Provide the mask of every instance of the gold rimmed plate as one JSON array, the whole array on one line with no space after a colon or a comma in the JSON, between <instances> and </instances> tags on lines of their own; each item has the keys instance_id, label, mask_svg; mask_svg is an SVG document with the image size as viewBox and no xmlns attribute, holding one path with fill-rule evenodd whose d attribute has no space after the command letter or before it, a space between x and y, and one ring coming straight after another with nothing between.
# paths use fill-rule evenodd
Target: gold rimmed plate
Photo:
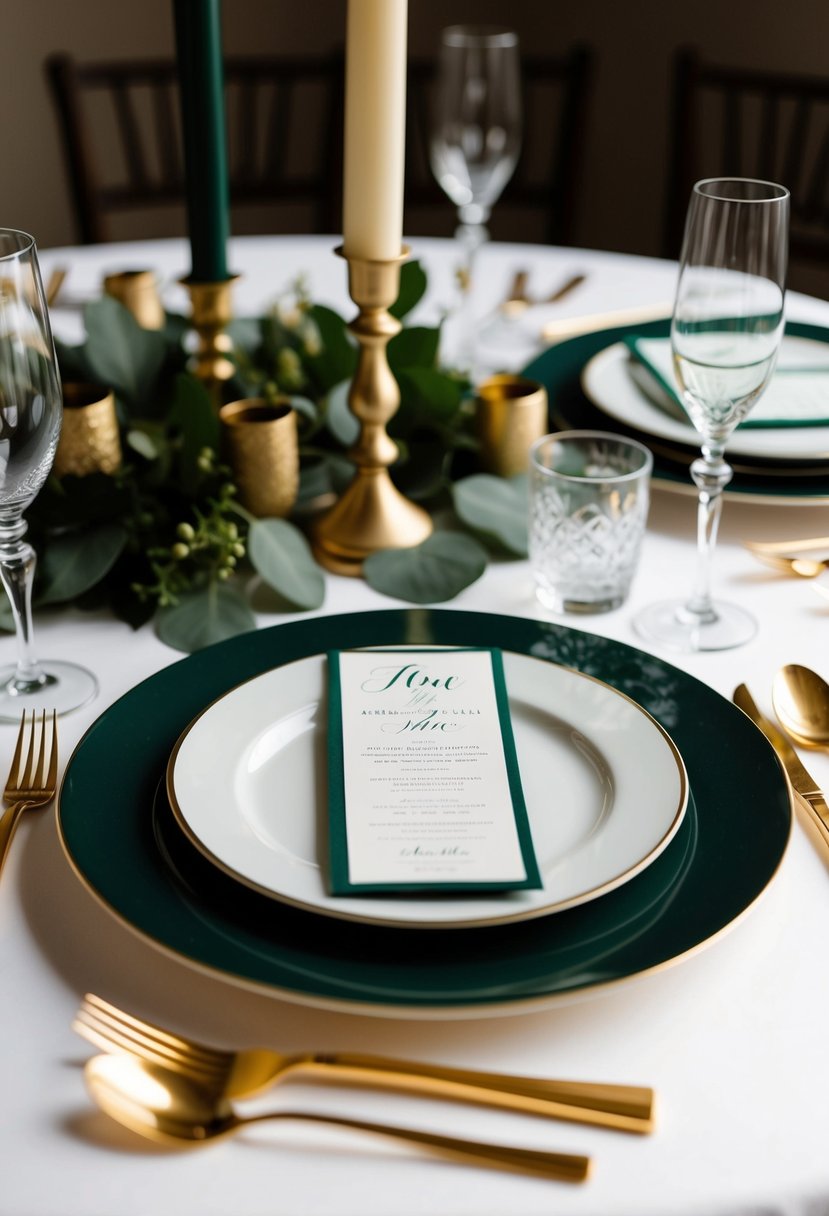
<instances>
[{"instance_id":1,"label":"gold rimmed plate","mask_svg":"<svg viewBox=\"0 0 829 1216\"><path fill-rule=\"evenodd\" d=\"M785 779L769 746L745 715L705 684L663 660L609 639L548 623L498 615L429 609L397 609L312 619L245 634L176 662L149 678L105 710L79 743L66 769L58 806L59 834L68 859L85 888L125 925L178 962L237 985L304 1004L357 1013L410 1018L465 1018L524 1012L605 988L679 961L708 944L747 913L777 873L789 838L791 811ZM340 647L408 645L489 646L566 666L605 681L643 706L670 734L684 758L692 794L688 810L675 837L654 862L622 886L581 906L516 924L435 932L360 924L312 914L261 896L215 868L171 823L161 779L178 736L203 709L240 683L277 667ZM100 796L101 788L118 789L117 803ZM141 723L141 746L136 745L136 721Z\"/></svg>"},{"instance_id":2,"label":"gold rimmed plate","mask_svg":"<svg viewBox=\"0 0 829 1216\"><path fill-rule=\"evenodd\" d=\"M331 917L402 927L449 928L495 925L546 915L597 898L628 880L657 858L678 830L687 801L687 779L682 759L667 733L636 702L595 678L521 654L506 654L504 667L522 782L543 888L490 894L347 897L330 895L327 884L326 659L318 654L270 671L223 696L192 722L175 747L167 771L167 793L177 821L192 843L228 874L268 896Z\"/></svg>"}]
</instances>

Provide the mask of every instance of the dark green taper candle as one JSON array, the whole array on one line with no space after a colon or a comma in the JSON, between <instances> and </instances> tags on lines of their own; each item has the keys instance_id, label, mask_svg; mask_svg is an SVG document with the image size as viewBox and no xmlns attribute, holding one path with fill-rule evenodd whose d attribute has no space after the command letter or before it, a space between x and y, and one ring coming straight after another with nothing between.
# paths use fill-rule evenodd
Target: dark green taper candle
<instances>
[{"instance_id":1,"label":"dark green taper candle","mask_svg":"<svg viewBox=\"0 0 829 1216\"><path fill-rule=\"evenodd\" d=\"M186 179L187 210L192 259L191 279L196 282L216 283L228 279L227 242L229 234L229 199L224 100L221 25L221 0L174 0L175 25Z\"/></svg>"}]
</instances>

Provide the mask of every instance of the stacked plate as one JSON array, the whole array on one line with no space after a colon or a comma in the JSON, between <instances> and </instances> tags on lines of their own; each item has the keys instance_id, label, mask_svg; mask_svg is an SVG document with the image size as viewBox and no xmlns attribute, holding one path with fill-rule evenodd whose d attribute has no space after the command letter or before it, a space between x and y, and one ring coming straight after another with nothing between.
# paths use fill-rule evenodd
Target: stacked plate
<instances>
[{"instance_id":1,"label":"stacked plate","mask_svg":"<svg viewBox=\"0 0 829 1216\"><path fill-rule=\"evenodd\" d=\"M563 428L607 430L629 435L645 443L654 454L654 480L662 489L697 494L688 472L690 464L699 454L699 435L691 424L663 406L658 394L647 390L636 361L632 359L626 338L667 339L671 323L666 320L635 326L624 326L583 335L549 348L527 368L525 374L545 384L549 393L554 424ZM728 444L727 459L736 473L726 494L779 505L829 502L829 425L793 425L789 423L739 426ZM808 364L825 365L829 330L818 326L788 322L784 342L796 347ZM825 375L829 400L829 374Z\"/></svg>"},{"instance_id":2,"label":"stacked plate","mask_svg":"<svg viewBox=\"0 0 829 1216\"><path fill-rule=\"evenodd\" d=\"M731 924L764 890L782 859L792 822L787 789L773 756L748 719L711 689L658 659L615 642L541 622L453 611L398 610L326 617L244 635L168 667L131 691L97 719L68 764L59 800L59 826L64 847L80 878L115 914L155 944L187 962L295 1001L388 1015L445 1017L520 1011L571 993L626 979L680 958ZM333 647L493 645L502 649L519 761L544 889L469 896L333 898L326 885L325 653Z\"/></svg>"}]
</instances>

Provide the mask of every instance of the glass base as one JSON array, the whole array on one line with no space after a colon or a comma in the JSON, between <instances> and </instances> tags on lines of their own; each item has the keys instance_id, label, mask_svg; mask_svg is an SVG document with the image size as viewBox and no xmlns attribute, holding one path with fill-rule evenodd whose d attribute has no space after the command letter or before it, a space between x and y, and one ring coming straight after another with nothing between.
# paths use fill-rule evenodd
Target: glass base
<instances>
[{"instance_id":1,"label":"glass base","mask_svg":"<svg viewBox=\"0 0 829 1216\"><path fill-rule=\"evenodd\" d=\"M77 665L61 661L46 661L38 664L47 679L31 691L15 688L16 666L10 665L0 668L0 722L10 722L19 723L24 710L46 710L49 714L53 709L60 716L86 704L96 696L98 691L98 681L92 673Z\"/></svg>"},{"instance_id":2,"label":"glass base","mask_svg":"<svg viewBox=\"0 0 829 1216\"><path fill-rule=\"evenodd\" d=\"M617 591L609 591L603 596L599 598L584 598L575 593L563 593L552 591L545 587L537 587L536 592L537 598L544 607L556 613L585 614L597 614L612 611L621 606L625 598L625 594Z\"/></svg>"},{"instance_id":3,"label":"glass base","mask_svg":"<svg viewBox=\"0 0 829 1216\"><path fill-rule=\"evenodd\" d=\"M749 612L733 604L714 601L715 619L704 622L689 614L683 601L665 601L650 606L633 618L633 626L638 634L649 641L656 642L674 650L685 652L717 651L738 647L750 641L757 633L757 622Z\"/></svg>"}]
</instances>

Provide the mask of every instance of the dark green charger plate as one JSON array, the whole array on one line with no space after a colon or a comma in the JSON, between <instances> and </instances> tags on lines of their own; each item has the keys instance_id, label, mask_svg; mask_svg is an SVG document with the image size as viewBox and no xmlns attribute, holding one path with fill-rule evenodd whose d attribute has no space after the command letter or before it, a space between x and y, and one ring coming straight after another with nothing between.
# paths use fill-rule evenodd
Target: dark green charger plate
<instances>
[{"instance_id":1,"label":"dark green charger plate","mask_svg":"<svg viewBox=\"0 0 829 1216\"><path fill-rule=\"evenodd\" d=\"M581 376L588 361L606 348L634 334L646 337L668 337L670 332L670 320L660 320L637 325L627 325L583 334L550 347L525 368L523 374L543 384L548 392L552 425L556 427L599 430L629 435L650 446L654 457L653 479L656 484L668 489L680 490L697 495L689 471L690 460L699 454L698 450L668 442L632 427L625 426L596 407L582 390ZM810 474L798 469L805 461L769 462L769 468L764 471L762 461L755 460L747 471L739 470L740 460L734 457L735 474L727 489L727 495L778 504L818 504L829 501L829 465L824 471ZM804 323L786 322L786 333L791 336L826 341L828 329ZM786 462L790 470L790 476L782 475ZM676 449L675 457L670 454L671 445Z\"/></svg>"},{"instance_id":2,"label":"dark green charger plate","mask_svg":"<svg viewBox=\"0 0 829 1216\"><path fill-rule=\"evenodd\" d=\"M100 716L83 738L69 762L59 797L58 822L64 849L81 880L111 911L148 940L190 964L299 1002L395 1016L461 1016L533 1008L565 994L609 984L658 968L701 947L746 911L769 884L783 857L792 823L786 783L770 748L751 722L729 702L698 680L654 657L614 641L547 623L496 615L426 609L402 609L317 618L245 634L181 660L135 687ZM604 680L637 701L668 730L686 761L693 798L681 828L667 849L643 872L613 892L580 907L521 924L437 931L355 924L302 912L256 894L211 867L174 829L161 783L170 751L182 730L206 705L243 681L292 660L338 648L396 644L493 646L559 663ZM555 813L555 773L550 773L551 813ZM290 791L274 789L274 799L290 797Z\"/></svg>"}]
</instances>

